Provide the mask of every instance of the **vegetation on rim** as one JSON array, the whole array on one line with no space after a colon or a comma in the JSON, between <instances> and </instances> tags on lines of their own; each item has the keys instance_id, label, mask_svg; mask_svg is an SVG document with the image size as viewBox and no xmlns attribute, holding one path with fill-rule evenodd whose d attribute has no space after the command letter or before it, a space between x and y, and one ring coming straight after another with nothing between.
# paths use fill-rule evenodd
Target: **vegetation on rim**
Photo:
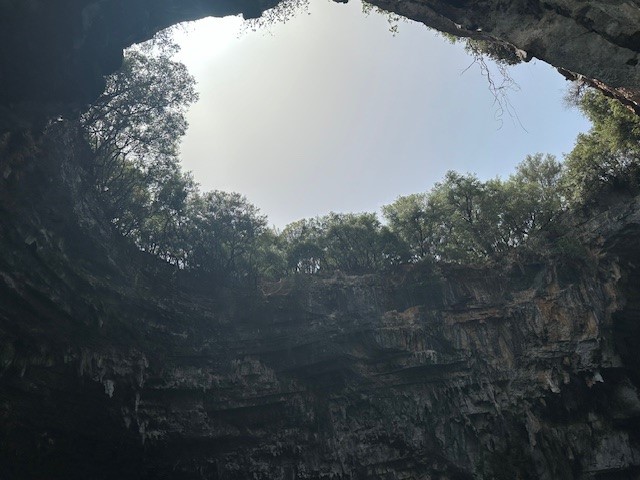
<instances>
[{"instance_id":1,"label":"vegetation on rim","mask_svg":"<svg viewBox=\"0 0 640 480\"><path fill-rule=\"evenodd\" d=\"M576 145L563 164L550 155L528 155L509 178L482 181L475 176L451 171L429 191L401 197L382 208L385 224L373 213L333 213L320 217L296 221L279 231L267 227L267 218L241 194L217 191L202 193L189 173L181 172L177 143L186 130L185 111L196 100L195 83L184 66L171 59L177 48L167 36L150 45L127 51L123 68L108 78L106 91L80 119L88 142L94 152L93 181L114 227L139 247L179 268L205 272L224 284L254 284L260 278L275 279L292 274L314 274L338 271L357 273L377 271L405 263L482 264L518 259L570 255L584 248L562 229L563 212L592 206L602 194L613 189L638 190L638 156L640 152L640 120L621 105L595 91L578 89L572 101L593 122L592 130L577 137ZM466 46L478 55L487 49L472 42Z\"/></svg>"}]
</instances>

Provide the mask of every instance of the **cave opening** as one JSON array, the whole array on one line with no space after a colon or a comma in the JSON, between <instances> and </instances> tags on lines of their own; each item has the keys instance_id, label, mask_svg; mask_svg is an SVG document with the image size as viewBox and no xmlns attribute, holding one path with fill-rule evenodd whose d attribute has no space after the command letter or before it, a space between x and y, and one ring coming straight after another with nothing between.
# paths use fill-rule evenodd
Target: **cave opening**
<instances>
[{"instance_id":1,"label":"cave opening","mask_svg":"<svg viewBox=\"0 0 640 480\"><path fill-rule=\"evenodd\" d=\"M537 59L507 68L515 83L497 103L487 81L461 44L454 44L425 25L407 20L390 24L390 16L374 10L364 15L362 4L315 1L284 23L278 21L254 31L244 26L238 17L207 18L178 31L176 38L182 49L176 58L186 64L198 82L199 100L188 111L189 127L180 147L184 168L191 171L204 190L239 191L268 215L270 223L280 228L296 220L334 212L379 211L380 207L403 195L426 191L449 170L475 173L484 180L497 176L507 177L527 154L545 152L560 158L572 149L577 133L588 129L588 121L577 111L562 104L567 82L551 67ZM501 77L494 63L488 61L495 82Z\"/></svg>"},{"instance_id":2,"label":"cave opening","mask_svg":"<svg viewBox=\"0 0 640 480\"><path fill-rule=\"evenodd\" d=\"M199 36L195 42L185 32L163 31L150 41L126 51L122 68L106 78L106 90L78 120L94 156L89 174L108 220L130 244L176 267L215 277L214 284L238 284L247 287L301 273L372 272L423 261L439 264L483 264L516 255L552 256L562 235L558 220L562 213L590 198L589 187L576 169L584 156L573 147L571 165L564 169L561 151L539 153L541 139L553 148L569 149L573 142L562 134L585 126L586 120L534 88L559 87L564 81L543 64L531 64L530 58L512 45L495 39L445 36L448 42L419 24L409 23L406 33L399 23L402 18L367 5L315 2L305 16L292 11L268 11L250 27L267 25L270 35L237 37L238 19L207 20L204 26L189 25ZM614 105L603 97L593 97L583 91L573 99L587 117L602 124ZM629 169L624 146L594 136L592 145L609 145L621 172ZM183 159L205 172L194 176L180 165ZM629 122L622 111L614 115L616 123ZM434 57L438 62L415 62L419 56ZM569 248L579 249L579 240L571 238ZM535 103L540 114L526 117ZM582 148L592 138L580 135ZM198 94L206 99L198 111ZM558 127L560 112L568 119ZM463 74L477 66L476 76ZM203 58L202 45L211 45Z\"/></svg>"}]
</instances>

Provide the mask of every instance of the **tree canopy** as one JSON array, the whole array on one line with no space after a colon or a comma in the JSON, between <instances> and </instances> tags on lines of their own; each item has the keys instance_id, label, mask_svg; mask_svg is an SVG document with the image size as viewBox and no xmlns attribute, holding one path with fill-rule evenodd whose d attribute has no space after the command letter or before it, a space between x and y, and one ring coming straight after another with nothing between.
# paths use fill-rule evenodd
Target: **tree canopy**
<instances>
[{"instance_id":1,"label":"tree canopy","mask_svg":"<svg viewBox=\"0 0 640 480\"><path fill-rule=\"evenodd\" d=\"M198 271L226 285L255 284L259 278L277 279L290 274L319 274L337 271L356 274L379 271L403 263L433 262L438 263L474 264L500 261L515 252L534 252L549 246L550 232L557 232L563 211L592 201L604 189L623 185L637 187L640 146L640 120L619 104L593 91L582 92L577 98L578 106L594 124L588 133L579 135L574 150L568 154L564 165L550 155L528 155L507 179L480 180L476 175L450 171L428 191L400 197L382 208L384 223L373 213L334 213L293 222L280 231L268 227L267 218L241 194L219 191L201 192L189 173L183 173L179 162L178 141L186 130L185 110L197 99L194 81L184 66L172 60L175 47L167 40L126 52L123 68L108 78L106 91L80 120L94 154L92 173L107 214L117 230L143 250L181 269ZM575 246L571 241L559 242L556 251L564 251Z\"/></svg>"},{"instance_id":2,"label":"tree canopy","mask_svg":"<svg viewBox=\"0 0 640 480\"><path fill-rule=\"evenodd\" d=\"M599 92L590 89L579 92L574 102L592 123L592 128L586 133L579 134L574 148L567 156L565 161L567 169L565 184L567 195L574 205L594 204L601 195L614 189L626 188L637 192L640 175L640 118L616 100L607 97Z\"/></svg>"},{"instance_id":3,"label":"tree canopy","mask_svg":"<svg viewBox=\"0 0 640 480\"><path fill-rule=\"evenodd\" d=\"M162 218L170 214L177 215L185 209L183 204L194 185L193 179L181 172L178 148L180 139L187 129L185 114L190 104L197 100L195 81L184 65L171 59L177 47L165 37L161 41L126 51L122 67L107 78L105 91L80 119L88 141L95 154L92 166L93 182L102 194L107 214L124 235L131 236L141 242L156 243L150 231L143 231L158 222L163 225ZM165 230L161 235L169 235Z\"/></svg>"},{"instance_id":4,"label":"tree canopy","mask_svg":"<svg viewBox=\"0 0 640 480\"><path fill-rule=\"evenodd\" d=\"M526 158L517 168L516 173L507 180L494 179L484 182L471 174L464 175L451 171L447 173L444 180L436 185L427 193L400 197L393 203L382 208L392 231L408 245L413 259L432 258L443 261L464 262L477 262L497 259L515 248L525 246L556 217L563 207L563 202L559 187L562 167L553 157L538 154Z\"/></svg>"}]
</instances>

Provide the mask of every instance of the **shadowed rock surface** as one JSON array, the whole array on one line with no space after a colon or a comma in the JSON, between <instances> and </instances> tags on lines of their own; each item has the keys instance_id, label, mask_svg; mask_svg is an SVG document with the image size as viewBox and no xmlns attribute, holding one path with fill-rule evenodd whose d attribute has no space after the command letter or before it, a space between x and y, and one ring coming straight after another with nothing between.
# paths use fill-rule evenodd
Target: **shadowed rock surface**
<instances>
[{"instance_id":1,"label":"shadowed rock surface","mask_svg":"<svg viewBox=\"0 0 640 480\"><path fill-rule=\"evenodd\" d=\"M49 119L81 107L101 93L103 76L120 66L122 48L178 21L210 15L257 15L272 3L256 1L42 0L0 0L0 133L0 159L0 478L5 479L400 479L535 478L624 479L640 477L639 255L640 199L623 198L575 225L590 253L583 261L475 269L450 268L440 276L426 268L409 268L384 275L295 278L260 286L260 292L216 289L208 279L189 276L135 250L114 234L102 213L84 169L92 157L72 125L56 121L41 138L37 133ZM566 76L582 75L636 109L640 84L638 64L640 12L637 1L578 2L574 1L375 1L377 5L447 32L510 43L526 58L535 56L561 68Z\"/></svg>"},{"instance_id":2,"label":"shadowed rock surface","mask_svg":"<svg viewBox=\"0 0 640 480\"><path fill-rule=\"evenodd\" d=\"M590 249L589 259L576 264L545 264L487 269L449 268L440 278L427 268L408 268L384 275L293 278L261 286L261 292L216 289L204 279L185 275L125 244L102 222L99 205L86 181L83 165L90 157L74 129L60 121L42 138L2 152L0 205L0 477L6 479L36 478L305 479L637 478L640 471L638 372L638 229L640 225L640 199L624 199L577 227Z\"/></svg>"},{"instance_id":3,"label":"shadowed rock surface","mask_svg":"<svg viewBox=\"0 0 640 480\"><path fill-rule=\"evenodd\" d=\"M38 128L50 117L69 113L85 106L99 96L104 88L103 76L117 70L121 65L123 48L150 39L156 32L177 23L206 17L242 14L246 17L255 17L276 4L275 0L1 0L0 6L0 131L34 126Z\"/></svg>"}]
</instances>

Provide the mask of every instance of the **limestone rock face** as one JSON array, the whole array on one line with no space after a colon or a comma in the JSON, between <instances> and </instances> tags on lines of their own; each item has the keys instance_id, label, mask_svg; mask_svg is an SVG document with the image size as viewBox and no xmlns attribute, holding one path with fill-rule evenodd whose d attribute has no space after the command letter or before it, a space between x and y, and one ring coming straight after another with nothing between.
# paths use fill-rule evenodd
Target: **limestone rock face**
<instances>
[{"instance_id":1,"label":"limestone rock face","mask_svg":"<svg viewBox=\"0 0 640 480\"><path fill-rule=\"evenodd\" d=\"M74 129L60 122L42 139L0 157L0 479L158 479L485 479L635 478L640 468L639 323L638 230L640 226L640 199L625 199L578 227L591 255L579 264L549 263L490 269L450 268L439 277L426 267L401 269L386 275L303 277L260 286L260 291L229 291L176 271L122 243L101 220L100 207L87 183L83 163L88 157Z\"/></svg>"},{"instance_id":2,"label":"limestone rock face","mask_svg":"<svg viewBox=\"0 0 640 480\"><path fill-rule=\"evenodd\" d=\"M34 124L38 126L49 118L83 106L101 94L104 75L114 71L121 63L122 49L131 44L150 38L156 31L181 21L210 16L221 16L241 13L252 18L276 4L276 0L5 0L0 3L0 131ZM636 0L579 1L574 0L420 0L371 0L378 6L449 33L505 42L517 48L524 58L537 57L559 68L569 77L579 77L623 100L638 113L640 97L640 28L640 3Z\"/></svg>"}]
</instances>

